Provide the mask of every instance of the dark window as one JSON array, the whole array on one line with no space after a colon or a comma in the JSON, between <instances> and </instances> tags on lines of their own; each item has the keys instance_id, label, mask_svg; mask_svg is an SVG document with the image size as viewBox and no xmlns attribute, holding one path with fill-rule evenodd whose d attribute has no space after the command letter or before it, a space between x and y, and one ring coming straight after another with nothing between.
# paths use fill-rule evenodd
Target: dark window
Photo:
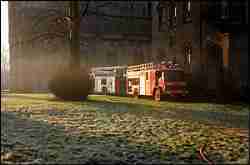
<instances>
[{"instance_id":1,"label":"dark window","mask_svg":"<svg viewBox=\"0 0 250 165\"><path fill-rule=\"evenodd\" d=\"M227 5L228 10L228 14L232 22L239 23L243 23L243 20L245 16L245 10L246 8L244 3L242 2L236 2L238 1L234 2L228 3L228 7Z\"/></svg>"},{"instance_id":2,"label":"dark window","mask_svg":"<svg viewBox=\"0 0 250 165\"><path fill-rule=\"evenodd\" d=\"M158 14L158 31L159 31L163 30L161 29L163 22L162 18L163 12L163 7L159 5L157 6Z\"/></svg>"},{"instance_id":3,"label":"dark window","mask_svg":"<svg viewBox=\"0 0 250 165\"><path fill-rule=\"evenodd\" d=\"M161 4L158 10L159 18L159 31L166 31L166 26L169 26L169 18L170 16L169 11L169 7L165 4Z\"/></svg>"},{"instance_id":4,"label":"dark window","mask_svg":"<svg viewBox=\"0 0 250 165\"><path fill-rule=\"evenodd\" d=\"M146 6L143 6L142 9L142 16L145 17L146 15Z\"/></svg>"},{"instance_id":5,"label":"dark window","mask_svg":"<svg viewBox=\"0 0 250 165\"><path fill-rule=\"evenodd\" d=\"M167 25L171 28L175 28L177 24L177 7L176 3L172 1L173 2L168 3L166 7L165 6L166 13Z\"/></svg>"},{"instance_id":6,"label":"dark window","mask_svg":"<svg viewBox=\"0 0 250 165\"><path fill-rule=\"evenodd\" d=\"M133 15L134 15L134 2L130 2L130 14Z\"/></svg>"},{"instance_id":7,"label":"dark window","mask_svg":"<svg viewBox=\"0 0 250 165\"><path fill-rule=\"evenodd\" d=\"M191 0L185 0L183 7L183 19L184 23L188 23L192 21L191 16Z\"/></svg>"},{"instance_id":8,"label":"dark window","mask_svg":"<svg viewBox=\"0 0 250 165\"><path fill-rule=\"evenodd\" d=\"M188 46L185 46L184 50L185 62L184 61L185 68L189 73L191 69L191 62L192 58L191 60L192 52L192 48L190 44L186 45Z\"/></svg>"},{"instance_id":9,"label":"dark window","mask_svg":"<svg viewBox=\"0 0 250 165\"><path fill-rule=\"evenodd\" d=\"M152 12L151 14L152 6L151 2L148 2L147 6L148 8L148 16L151 16Z\"/></svg>"},{"instance_id":10,"label":"dark window","mask_svg":"<svg viewBox=\"0 0 250 165\"><path fill-rule=\"evenodd\" d=\"M221 13L221 3L217 1L210 7L214 7L214 14L212 11L211 15L212 13L213 17L211 17L217 20L219 20Z\"/></svg>"},{"instance_id":11,"label":"dark window","mask_svg":"<svg viewBox=\"0 0 250 165\"><path fill-rule=\"evenodd\" d=\"M167 22L168 26L171 26L172 22L171 17L171 7L169 6L168 5L166 11L167 9L167 18L168 24Z\"/></svg>"},{"instance_id":12,"label":"dark window","mask_svg":"<svg viewBox=\"0 0 250 165\"><path fill-rule=\"evenodd\" d=\"M101 79L101 85L106 85L107 81L106 83L106 79Z\"/></svg>"},{"instance_id":13,"label":"dark window","mask_svg":"<svg viewBox=\"0 0 250 165\"><path fill-rule=\"evenodd\" d=\"M163 10L162 13L162 23L165 24L167 23L168 19L168 11L167 10L168 8L164 6L162 9Z\"/></svg>"},{"instance_id":14,"label":"dark window","mask_svg":"<svg viewBox=\"0 0 250 165\"><path fill-rule=\"evenodd\" d=\"M177 22L177 7L175 3L173 3L172 6L172 14L173 12L172 17L172 24L173 28L176 28Z\"/></svg>"},{"instance_id":15,"label":"dark window","mask_svg":"<svg viewBox=\"0 0 250 165\"><path fill-rule=\"evenodd\" d=\"M159 31L162 31L163 26L161 25L165 24L169 27L172 28L176 28L177 22L177 7L176 3L172 1L173 2L171 2L167 4L159 4L157 8L158 12L158 17L159 23L158 25Z\"/></svg>"},{"instance_id":16,"label":"dark window","mask_svg":"<svg viewBox=\"0 0 250 165\"><path fill-rule=\"evenodd\" d=\"M234 1L223 0L223 1L216 2L214 7L215 9L215 14L213 15L217 21L225 21L227 20L236 23L241 23L242 21L242 17L244 20L244 13L245 7L244 3L240 2Z\"/></svg>"},{"instance_id":17,"label":"dark window","mask_svg":"<svg viewBox=\"0 0 250 165\"><path fill-rule=\"evenodd\" d=\"M228 2L224 1L222 1L221 12L221 19L225 19L229 17L229 7Z\"/></svg>"}]
</instances>

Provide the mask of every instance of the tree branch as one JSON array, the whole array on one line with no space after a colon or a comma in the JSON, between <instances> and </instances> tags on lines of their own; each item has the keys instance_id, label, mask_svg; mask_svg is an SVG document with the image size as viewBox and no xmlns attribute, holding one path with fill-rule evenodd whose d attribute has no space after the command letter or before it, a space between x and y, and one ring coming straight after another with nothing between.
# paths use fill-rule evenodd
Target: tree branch
<instances>
[{"instance_id":1,"label":"tree branch","mask_svg":"<svg viewBox=\"0 0 250 165\"><path fill-rule=\"evenodd\" d=\"M113 4L113 2L107 2L101 5L95 7L98 8L105 7L105 6Z\"/></svg>"},{"instance_id":2,"label":"tree branch","mask_svg":"<svg viewBox=\"0 0 250 165\"><path fill-rule=\"evenodd\" d=\"M62 14L63 13L59 10L53 9L47 9L50 11L47 11L45 15L40 14L45 12L40 12L34 17L37 18L37 19L33 22L32 27L36 27L37 26L42 22L44 21L42 20L47 20L50 16L59 17L57 16Z\"/></svg>"},{"instance_id":3,"label":"tree branch","mask_svg":"<svg viewBox=\"0 0 250 165\"><path fill-rule=\"evenodd\" d=\"M65 37L65 33L61 32L52 32L54 33L50 32L44 32L46 33L39 34L32 37L31 38L24 41L16 42L12 45L10 45L10 48L12 48L16 46L22 44L20 45L26 44L32 42L36 40L42 39L48 37L58 37L62 38Z\"/></svg>"},{"instance_id":4,"label":"tree branch","mask_svg":"<svg viewBox=\"0 0 250 165\"><path fill-rule=\"evenodd\" d=\"M89 13L91 13L98 16L103 16L113 18L127 19L132 17L130 16L116 15L111 15L100 12L96 12L96 11L89 10ZM134 19L141 20L150 20L153 18L146 16L147 17L133 16L133 17Z\"/></svg>"},{"instance_id":5,"label":"tree branch","mask_svg":"<svg viewBox=\"0 0 250 165\"><path fill-rule=\"evenodd\" d=\"M80 23L82 19L87 13L90 1L91 0L87 0L89 1L87 2L85 10L83 12L80 17Z\"/></svg>"},{"instance_id":6,"label":"tree branch","mask_svg":"<svg viewBox=\"0 0 250 165\"><path fill-rule=\"evenodd\" d=\"M74 23L74 21L71 16L57 16L63 13L58 10L49 10L49 12L42 16L39 15L37 20L35 21L34 22L32 27L36 27L39 26L40 23L46 21L44 20L52 21L57 23L70 24ZM93 15L104 17L102 18L106 20L113 21L109 18L123 19L126 20L132 16L116 15L110 15L102 12L90 10L89 5L90 7L90 0L88 0L86 4L86 6L80 17L79 21L81 22L81 21L86 14L88 13L95 14ZM43 38L49 35L55 36L58 37L64 37L68 29L64 32L58 32L58 30L54 30L57 32L46 32L35 36L30 39L23 41L19 42L15 42L12 46L11 44L10 47L14 47L20 44L24 44L25 42L29 43L34 41L34 40ZM148 21L152 19L152 17L148 17L148 16L145 17L133 16L134 19L141 20L148 20ZM109 2L96 6L96 8L104 7L108 5L115 4L112 2Z\"/></svg>"}]
</instances>

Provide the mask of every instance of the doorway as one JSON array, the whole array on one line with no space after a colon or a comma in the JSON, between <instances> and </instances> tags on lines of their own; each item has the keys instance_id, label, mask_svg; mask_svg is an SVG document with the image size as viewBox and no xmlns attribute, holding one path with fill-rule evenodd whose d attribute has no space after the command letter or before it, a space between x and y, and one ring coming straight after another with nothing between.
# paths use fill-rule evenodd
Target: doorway
<instances>
[{"instance_id":1,"label":"doorway","mask_svg":"<svg viewBox=\"0 0 250 165\"><path fill-rule=\"evenodd\" d=\"M207 88L209 93L214 94L216 93L216 91L219 87L219 85L223 79L222 72L223 72L222 53L222 48L215 44L210 43L210 44L207 45L207 59L206 63L207 83Z\"/></svg>"}]
</instances>

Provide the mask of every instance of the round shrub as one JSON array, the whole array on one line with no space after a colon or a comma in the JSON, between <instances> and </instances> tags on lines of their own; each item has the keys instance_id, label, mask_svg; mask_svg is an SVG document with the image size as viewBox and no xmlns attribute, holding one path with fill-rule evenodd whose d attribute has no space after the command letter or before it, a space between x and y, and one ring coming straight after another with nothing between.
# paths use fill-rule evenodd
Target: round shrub
<instances>
[{"instance_id":1,"label":"round shrub","mask_svg":"<svg viewBox=\"0 0 250 165\"><path fill-rule=\"evenodd\" d=\"M89 91L90 86L89 77L87 70L81 69L74 69L70 68L68 69L64 69L56 73L53 77L49 82L49 88L50 90L55 96L64 100L77 101L84 100L87 98Z\"/></svg>"}]
</instances>

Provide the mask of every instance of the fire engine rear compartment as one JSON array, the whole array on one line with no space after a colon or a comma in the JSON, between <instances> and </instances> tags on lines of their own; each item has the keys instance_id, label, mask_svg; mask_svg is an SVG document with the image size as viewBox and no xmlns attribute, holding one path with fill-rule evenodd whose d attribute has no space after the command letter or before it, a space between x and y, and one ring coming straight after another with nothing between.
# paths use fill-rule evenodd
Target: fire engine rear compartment
<instances>
[{"instance_id":1,"label":"fire engine rear compartment","mask_svg":"<svg viewBox=\"0 0 250 165\"><path fill-rule=\"evenodd\" d=\"M98 94L103 94L116 95L125 96L126 94L126 66L115 66L111 67L100 67L92 68L91 73L94 82L93 93Z\"/></svg>"}]
</instances>

